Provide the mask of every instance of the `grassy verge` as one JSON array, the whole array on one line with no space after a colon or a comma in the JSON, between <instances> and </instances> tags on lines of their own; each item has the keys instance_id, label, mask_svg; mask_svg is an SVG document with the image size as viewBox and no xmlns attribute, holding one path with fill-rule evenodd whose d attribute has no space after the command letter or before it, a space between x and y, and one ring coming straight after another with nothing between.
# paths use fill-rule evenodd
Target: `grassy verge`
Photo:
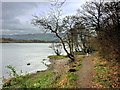
<instances>
[{"instance_id":1,"label":"grassy verge","mask_svg":"<svg viewBox=\"0 0 120 90\"><path fill-rule=\"evenodd\" d=\"M54 81L55 79L55 75L54 77L55 73L51 71L46 71L48 72L41 72L34 74L23 76L21 76L11 79L12 81L11 80L11 85L3 87L4 88L49 88Z\"/></svg>"},{"instance_id":2,"label":"grassy verge","mask_svg":"<svg viewBox=\"0 0 120 90\"><path fill-rule=\"evenodd\" d=\"M82 62L85 56L83 55L79 55L76 57L76 61L71 64L70 67L70 68L75 70L76 71L77 71L81 68L82 64Z\"/></svg>"},{"instance_id":3,"label":"grassy verge","mask_svg":"<svg viewBox=\"0 0 120 90\"><path fill-rule=\"evenodd\" d=\"M69 71L66 73L61 74L61 76L59 78L59 80L58 78L54 84L54 86L58 87L59 88L76 88L76 82L77 78L76 71L78 71L79 70L81 66L81 62L82 62L84 56L80 55L82 56L77 57L75 62L71 63L70 65L69 63ZM59 59L64 59L68 57L65 56L52 56L52 59L56 59L57 57L57 61ZM76 70L74 72L72 71L73 72L70 71L71 69Z\"/></svg>"},{"instance_id":4,"label":"grassy verge","mask_svg":"<svg viewBox=\"0 0 120 90\"><path fill-rule=\"evenodd\" d=\"M57 88L75 88L76 87L76 83L77 77L75 73L73 72L67 72L69 73L64 73L59 76L60 77L56 79L56 80L52 85L56 87Z\"/></svg>"},{"instance_id":5,"label":"grassy verge","mask_svg":"<svg viewBox=\"0 0 120 90\"><path fill-rule=\"evenodd\" d=\"M64 55L56 56L58 55L56 55L50 55L52 56L48 56L48 58L53 60L64 59L68 57Z\"/></svg>"},{"instance_id":6,"label":"grassy verge","mask_svg":"<svg viewBox=\"0 0 120 90\"><path fill-rule=\"evenodd\" d=\"M102 59L97 57L96 59L95 57L95 60L96 64L94 69L95 69L96 74L93 79L93 83L94 83L93 87L98 88L120 88L120 82L119 84L120 76L120 71L119 70L120 66L117 62L109 61Z\"/></svg>"},{"instance_id":7,"label":"grassy verge","mask_svg":"<svg viewBox=\"0 0 120 90\"><path fill-rule=\"evenodd\" d=\"M77 71L81 69L82 65L82 60L84 59L84 55L79 55L76 57L76 61L71 64L70 67L68 74L67 72L67 77L68 81L66 85L66 88L76 88L77 86L76 87L77 82L76 81L78 78L76 74Z\"/></svg>"},{"instance_id":8,"label":"grassy verge","mask_svg":"<svg viewBox=\"0 0 120 90\"><path fill-rule=\"evenodd\" d=\"M67 73L63 73L59 78L60 79L57 79L55 84L53 85L59 88L76 88L76 84L78 84L76 82L77 78L76 71L77 71L81 68L82 64L81 64L84 57L84 55L78 55L75 62L74 62L70 64L69 65L69 71ZM65 56L65 58L66 58L66 57ZM71 70L73 71L70 71Z\"/></svg>"},{"instance_id":9,"label":"grassy verge","mask_svg":"<svg viewBox=\"0 0 120 90\"><path fill-rule=\"evenodd\" d=\"M80 52L74 52L76 56L77 55L85 55L86 53L82 51Z\"/></svg>"}]
</instances>

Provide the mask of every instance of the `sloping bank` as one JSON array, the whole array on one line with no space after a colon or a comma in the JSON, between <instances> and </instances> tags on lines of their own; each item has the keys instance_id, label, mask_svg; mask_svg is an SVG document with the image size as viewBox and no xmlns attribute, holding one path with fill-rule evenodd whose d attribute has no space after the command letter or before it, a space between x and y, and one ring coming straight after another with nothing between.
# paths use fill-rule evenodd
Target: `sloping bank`
<instances>
[{"instance_id":1,"label":"sloping bank","mask_svg":"<svg viewBox=\"0 0 120 90\"><path fill-rule=\"evenodd\" d=\"M77 78L76 74L74 72L78 70L76 69L79 69L81 65L80 62L81 59L76 62L75 62L71 64L69 64L69 59L65 56L49 56L50 60L52 64L47 66L50 67L45 71L43 71L31 74L28 74L24 76L19 76L19 75L14 78L12 78L8 80L4 80L3 90L5 88L71 88L69 87L74 88L76 83L75 82Z\"/></svg>"}]
</instances>

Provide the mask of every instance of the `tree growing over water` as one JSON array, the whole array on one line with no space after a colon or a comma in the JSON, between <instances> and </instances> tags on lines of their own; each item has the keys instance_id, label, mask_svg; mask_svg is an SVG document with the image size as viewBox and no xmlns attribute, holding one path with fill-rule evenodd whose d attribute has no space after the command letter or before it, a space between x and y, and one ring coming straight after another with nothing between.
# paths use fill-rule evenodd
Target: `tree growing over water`
<instances>
[{"instance_id":1,"label":"tree growing over water","mask_svg":"<svg viewBox=\"0 0 120 90\"><path fill-rule=\"evenodd\" d=\"M37 16L34 16L33 21L32 19L32 24L36 25L34 26L39 26L40 27L41 26L48 31L56 35L58 39L59 39L63 46L63 48L67 54L67 55L73 62L75 59L75 57L73 53L70 53L66 46L66 41L65 43L64 38L59 34L66 32L66 31L62 29L62 22L61 18L62 20L61 8L64 2L58 2L58 0L53 4L52 3L52 8L49 14L46 18L41 18Z\"/></svg>"},{"instance_id":2,"label":"tree growing over water","mask_svg":"<svg viewBox=\"0 0 120 90\"><path fill-rule=\"evenodd\" d=\"M53 49L54 53L58 56L60 56L62 52L62 47L61 43L52 43L50 47L51 48Z\"/></svg>"}]
</instances>

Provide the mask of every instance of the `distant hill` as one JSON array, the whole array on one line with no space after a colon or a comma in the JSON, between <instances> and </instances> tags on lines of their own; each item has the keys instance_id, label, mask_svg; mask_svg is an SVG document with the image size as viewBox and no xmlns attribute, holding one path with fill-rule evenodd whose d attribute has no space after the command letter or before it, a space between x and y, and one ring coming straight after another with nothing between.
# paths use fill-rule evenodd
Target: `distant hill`
<instances>
[{"instance_id":1,"label":"distant hill","mask_svg":"<svg viewBox=\"0 0 120 90\"><path fill-rule=\"evenodd\" d=\"M30 34L16 35L2 35L2 38L8 38L18 40L34 40L47 41L55 41L55 42L60 40L53 34L48 33L44 34L45 33L41 33L39 34ZM61 33L61 35L62 35L62 34Z\"/></svg>"},{"instance_id":2,"label":"distant hill","mask_svg":"<svg viewBox=\"0 0 120 90\"><path fill-rule=\"evenodd\" d=\"M0 43L59 43L56 41L47 41L35 40L19 40L8 38L0 38Z\"/></svg>"}]
</instances>

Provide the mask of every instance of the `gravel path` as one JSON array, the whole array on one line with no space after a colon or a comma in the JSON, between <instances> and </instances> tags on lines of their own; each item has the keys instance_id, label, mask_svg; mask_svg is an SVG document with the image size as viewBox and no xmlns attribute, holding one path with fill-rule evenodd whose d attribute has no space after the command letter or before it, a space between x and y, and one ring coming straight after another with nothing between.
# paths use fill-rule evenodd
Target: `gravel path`
<instances>
[{"instance_id":1,"label":"gravel path","mask_svg":"<svg viewBox=\"0 0 120 90\"><path fill-rule=\"evenodd\" d=\"M80 70L78 71L77 72L78 78L77 83L77 87L82 88L91 88L92 84L91 80L92 82L92 77L94 73L94 65L92 61L88 55L88 57L86 56L83 61L82 64L82 66Z\"/></svg>"}]
</instances>

